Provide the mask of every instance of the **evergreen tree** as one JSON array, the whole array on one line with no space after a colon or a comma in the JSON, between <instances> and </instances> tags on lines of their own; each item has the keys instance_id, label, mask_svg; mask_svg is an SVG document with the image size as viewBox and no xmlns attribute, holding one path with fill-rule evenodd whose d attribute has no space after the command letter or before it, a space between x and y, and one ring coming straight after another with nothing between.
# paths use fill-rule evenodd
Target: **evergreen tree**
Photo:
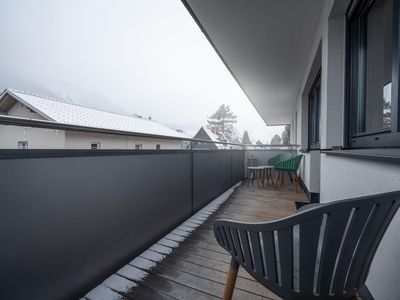
<instances>
[{"instance_id":1,"label":"evergreen tree","mask_svg":"<svg viewBox=\"0 0 400 300\"><path fill-rule=\"evenodd\" d=\"M290 125L286 125L284 131L283 133L282 131L282 143L285 145L289 145L290 143Z\"/></svg>"},{"instance_id":2,"label":"evergreen tree","mask_svg":"<svg viewBox=\"0 0 400 300\"><path fill-rule=\"evenodd\" d=\"M242 144L252 144L251 139L250 141L249 135L247 130L245 130L243 136L242 140Z\"/></svg>"},{"instance_id":3,"label":"evergreen tree","mask_svg":"<svg viewBox=\"0 0 400 300\"><path fill-rule=\"evenodd\" d=\"M222 133L226 137L229 142L235 139L235 132L234 125L237 121L237 116L233 114L230 109L229 105L224 105L224 104L219 107L215 113L208 117L207 124L207 128L211 130L217 134Z\"/></svg>"},{"instance_id":4,"label":"evergreen tree","mask_svg":"<svg viewBox=\"0 0 400 300\"><path fill-rule=\"evenodd\" d=\"M275 134L271 140L270 144L272 145L276 145L281 144L282 139L281 138L279 135Z\"/></svg>"}]
</instances>

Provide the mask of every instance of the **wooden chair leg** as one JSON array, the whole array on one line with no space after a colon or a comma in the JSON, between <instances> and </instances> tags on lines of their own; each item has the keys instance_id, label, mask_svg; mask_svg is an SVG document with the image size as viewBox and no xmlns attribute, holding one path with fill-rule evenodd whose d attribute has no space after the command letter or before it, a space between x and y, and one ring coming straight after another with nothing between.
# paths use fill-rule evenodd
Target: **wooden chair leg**
<instances>
[{"instance_id":1,"label":"wooden chair leg","mask_svg":"<svg viewBox=\"0 0 400 300\"><path fill-rule=\"evenodd\" d=\"M226 286L225 287L223 299L226 300L231 300L233 294L236 281L239 267L239 265L236 260L232 257L231 260L230 266L227 278Z\"/></svg>"},{"instance_id":2,"label":"wooden chair leg","mask_svg":"<svg viewBox=\"0 0 400 300\"><path fill-rule=\"evenodd\" d=\"M276 185L275 184L273 178L272 171L270 168L269 173L270 171L270 177L272 186Z\"/></svg>"},{"instance_id":3,"label":"wooden chair leg","mask_svg":"<svg viewBox=\"0 0 400 300\"><path fill-rule=\"evenodd\" d=\"M274 189L276 190L278 184L280 171L276 171L276 175Z\"/></svg>"},{"instance_id":4,"label":"wooden chair leg","mask_svg":"<svg viewBox=\"0 0 400 300\"><path fill-rule=\"evenodd\" d=\"M291 172L287 172L290 180L293 184L294 180Z\"/></svg>"},{"instance_id":5,"label":"wooden chair leg","mask_svg":"<svg viewBox=\"0 0 400 300\"><path fill-rule=\"evenodd\" d=\"M297 176L296 172L293 172L294 180L294 182L296 186L296 192L298 192L298 188L299 188L301 192L302 188L303 187L301 187L298 175Z\"/></svg>"}]
</instances>

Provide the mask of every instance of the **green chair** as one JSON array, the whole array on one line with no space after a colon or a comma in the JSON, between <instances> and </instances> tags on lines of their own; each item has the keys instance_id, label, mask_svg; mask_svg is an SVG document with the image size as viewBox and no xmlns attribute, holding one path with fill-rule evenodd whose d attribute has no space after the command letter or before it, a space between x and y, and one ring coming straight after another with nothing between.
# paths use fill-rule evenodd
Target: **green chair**
<instances>
[{"instance_id":1,"label":"green chair","mask_svg":"<svg viewBox=\"0 0 400 300\"><path fill-rule=\"evenodd\" d=\"M274 170L277 171L275 182L275 190L277 186L279 181L281 187L283 186L284 182L284 172L288 173L290 178L295 185L296 189L296 193L298 190L298 186L301 188L299 181L299 176L298 178L297 172L301 162L303 155L298 155L296 156L291 158L287 160L279 162L274 166Z\"/></svg>"},{"instance_id":2,"label":"green chair","mask_svg":"<svg viewBox=\"0 0 400 300\"><path fill-rule=\"evenodd\" d=\"M268 163L266 163L270 166L274 166L278 163L282 161L288 160L288 159L292 158L293 155L291 153L287 152L282 152L284 153L281 153L268 160Z\"/></svg>"}]
</instances>

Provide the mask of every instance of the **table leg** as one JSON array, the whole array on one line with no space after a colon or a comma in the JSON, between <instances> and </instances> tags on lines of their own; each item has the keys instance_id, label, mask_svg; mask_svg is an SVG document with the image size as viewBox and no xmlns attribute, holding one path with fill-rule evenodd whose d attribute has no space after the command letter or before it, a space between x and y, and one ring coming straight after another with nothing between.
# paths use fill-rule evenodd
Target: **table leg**
<instances>
[{"instance_id":1,"label":"table leg","mask_svg":"<svg viewBox=\"0 0 400 300\"><path fill-rule=\"evenodd\" d=\"M274 180L272 174L272 169L269 169L271 182L272 184L273 187L274 185Z\"/></svg>"}]
</instances>

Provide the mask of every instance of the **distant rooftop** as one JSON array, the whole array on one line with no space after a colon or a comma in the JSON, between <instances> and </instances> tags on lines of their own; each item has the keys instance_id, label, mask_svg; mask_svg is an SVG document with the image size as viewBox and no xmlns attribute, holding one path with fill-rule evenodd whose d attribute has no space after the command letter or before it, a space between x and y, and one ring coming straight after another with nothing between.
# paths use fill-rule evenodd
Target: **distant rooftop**
<instances>
[{"instance_id":1,"label":"distant rooftop","mask_svg":"<svg viewBox=\"0 0 400 300\"><path fill-rule=\"evenodd\" d=\"M109 112L74 104L68 103L62 100L15 90L7 89L0 96L0 109L3 102L9 101L6 98L10 95L15 101L19 101L47 120L64 124L87 127L112 130L123 131L134 133L152 134L156 135L185 138L185 135L157 122L150 120L137 117Z\"/></svg>"}]
</instances>

